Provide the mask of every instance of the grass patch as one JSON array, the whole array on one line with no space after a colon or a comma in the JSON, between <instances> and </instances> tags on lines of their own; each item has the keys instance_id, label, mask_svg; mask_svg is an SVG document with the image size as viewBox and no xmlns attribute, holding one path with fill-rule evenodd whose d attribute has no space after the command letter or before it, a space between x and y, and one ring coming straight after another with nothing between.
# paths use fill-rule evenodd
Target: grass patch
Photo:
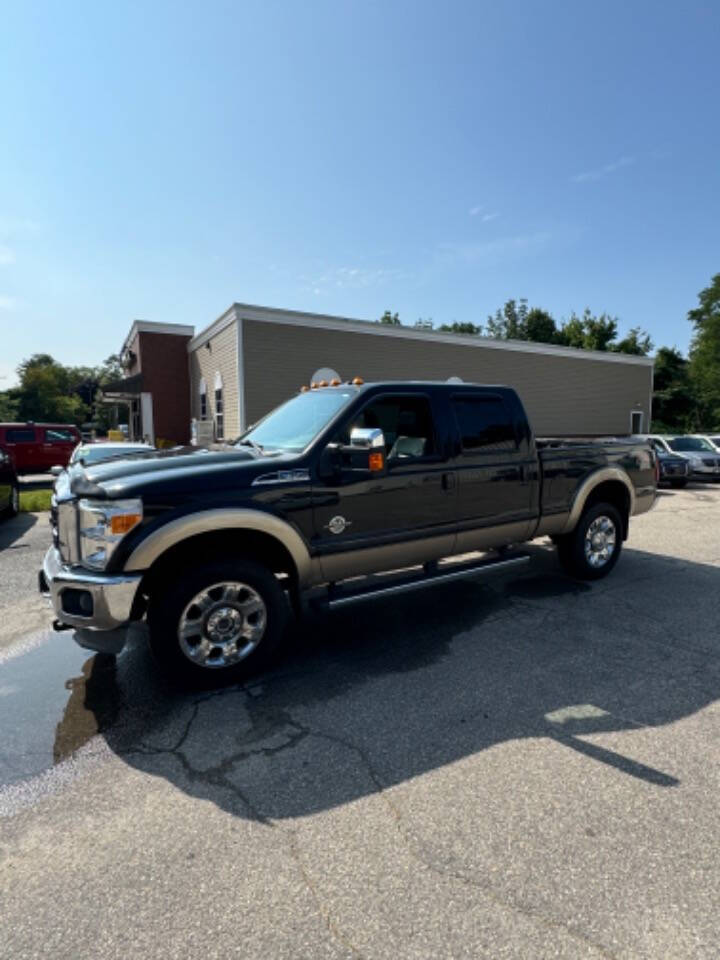
<instances>
[{"instance_id":1,"label":"grass patch","mask_svg":"<svg viewBox=\"0 0 720 960\"><path fill-rule=\"evenodd\" d=\"M23 491L20 492L20 512L32 512L49 511L51 503L52 490Z\"/></svg>"}]
</instances>

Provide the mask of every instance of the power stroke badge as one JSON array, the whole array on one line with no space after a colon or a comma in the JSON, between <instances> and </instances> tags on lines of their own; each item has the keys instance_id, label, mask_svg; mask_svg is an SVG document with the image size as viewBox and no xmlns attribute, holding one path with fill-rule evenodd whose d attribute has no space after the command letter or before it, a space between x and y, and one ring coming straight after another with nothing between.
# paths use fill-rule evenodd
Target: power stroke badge
<instances>
[{"instance_id":1,"label":"power stroke badge","mask_svg":"<svg viewBox=\"0 0 720 960\"><path fill-rule=\"evenodd\" d=\"M346 520L342 515L336 515L328 522L327 528L331 533L336 535L343 533L346 527L350 526L352 522Z\"/></svg>"}]
</instances>

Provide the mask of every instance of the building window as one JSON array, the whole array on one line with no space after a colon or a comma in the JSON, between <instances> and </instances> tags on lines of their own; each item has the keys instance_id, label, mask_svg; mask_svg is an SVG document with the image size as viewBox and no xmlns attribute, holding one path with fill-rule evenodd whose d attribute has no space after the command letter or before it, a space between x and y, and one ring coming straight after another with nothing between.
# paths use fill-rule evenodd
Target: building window
<instances>
[{"instance_id":1,"label":"building window","mask_svg":"<svg viewBox=\"0 0 720 960\"><path fill-rule=\"evenodd\" d=\"M643 411L631 411L631 434L641 434L643 427Z\"/></svg>"},{"instance_id":2,"label":"building window","mask_svg":"<svg viewBox=\"0 0 720 960\"><path fill-rule=\"evenodd\" d=\"M200 420L207 420L207 387L203 378L200 383Z\"/></svg>"},{"instance_id":3,"label":"building window","mask_svg":"<svg viewBox=\"0 0 720 960\"><path fill-rule=\"evenodd\" d=\"M221 376L217 372L215 380L215 431L217 440L224 440L224 412L223 389Z\"/></svg>"}]
</instances>

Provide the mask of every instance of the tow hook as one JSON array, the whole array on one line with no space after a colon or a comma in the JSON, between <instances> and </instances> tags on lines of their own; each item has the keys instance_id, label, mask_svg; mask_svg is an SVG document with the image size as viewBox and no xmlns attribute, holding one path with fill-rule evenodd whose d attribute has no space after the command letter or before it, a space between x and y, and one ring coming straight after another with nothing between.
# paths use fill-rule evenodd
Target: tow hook
<instances>
[{"instance_id":1,"label":"tow hook","mask_svg":"<svg viewBox=\"0 0 720 960\"><path fill-rule=\"evenodd\" d=\"M52 623L53 631L60 632L68 630L74 629L71 625L65 624L56 619Z\"/></svg>"}]
</instances>

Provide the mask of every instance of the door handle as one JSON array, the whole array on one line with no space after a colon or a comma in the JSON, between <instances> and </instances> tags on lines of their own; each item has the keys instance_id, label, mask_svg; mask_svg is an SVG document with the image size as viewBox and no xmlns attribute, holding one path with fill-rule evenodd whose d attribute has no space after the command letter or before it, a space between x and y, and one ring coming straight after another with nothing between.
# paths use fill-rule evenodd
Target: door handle
<instances>
[{"instance_id":1,"label":"door handle","mask_svg":"<svg viewBox=\"0 0 720 960\"><path fill-rule=\"evenodd\" d=\"M455 485L455 474L451 472L442 474L442 489L448 491L454 489Z\"/></svg>"}]
</instances>

